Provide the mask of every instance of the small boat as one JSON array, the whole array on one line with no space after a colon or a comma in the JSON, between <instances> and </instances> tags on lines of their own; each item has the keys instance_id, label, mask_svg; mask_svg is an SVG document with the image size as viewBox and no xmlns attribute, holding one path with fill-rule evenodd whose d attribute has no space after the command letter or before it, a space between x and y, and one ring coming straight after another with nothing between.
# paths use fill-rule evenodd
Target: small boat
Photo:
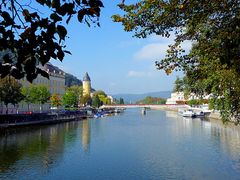
<instances>
[{"instance_id":1,"label":"small boat","mask_svg":"<svg viewBox=\"0 0 240 180\"><path fill-rule=\"evenodd\" d=\"M205 113L202 111L198 112L195 112L195 117L205 117Z\"/></svg>"},{"instance_id":2,"label":"small boat","mask_svg":"<svg viewBox=\"0 0 240 180\"><path fill-rule=\"evenodd\" d=\"M99 118L104 117L104 114L100 112L99 112L95 114L94 113L94 118Z\"/></svg>"},{"instance_id":3,"label":"small boat","mask_svg":"<svg viewBox=\"0 0 240 180\"><path fill-rule=\"evenodd\" d=\"M146 108L144 107L141 112L143 114L141 115L146 115Z\"/></svg>"},{"instance_id":4,"label":"small boat","mask_svg":"<svg viewBox=\"0 0 240 180\"><path fill-rule=\"evenodd\" d=\"M194 112L192 111L194 110L189 109L187 110L179 110L179 114L184 117L195 117L196 116Z\"/></svg>"}]
</instances>

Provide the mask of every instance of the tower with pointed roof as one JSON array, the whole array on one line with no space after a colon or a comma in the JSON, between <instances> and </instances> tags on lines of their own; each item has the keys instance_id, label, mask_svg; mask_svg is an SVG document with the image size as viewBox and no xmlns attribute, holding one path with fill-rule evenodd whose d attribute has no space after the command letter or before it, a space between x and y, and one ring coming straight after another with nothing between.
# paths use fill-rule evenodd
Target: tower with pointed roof
<instances>
[{"instance_id":1,"label":"tower with pointed roof","mask_svg":"<svg viewBox=\"0 0 240 180\"><path fill-rule=\"evenodd\" d=\"M90 97L91 89L91 81L89 76L87 72L86 73L83 79L83 96L89 95Z\"/></svg>"}]
</instances>

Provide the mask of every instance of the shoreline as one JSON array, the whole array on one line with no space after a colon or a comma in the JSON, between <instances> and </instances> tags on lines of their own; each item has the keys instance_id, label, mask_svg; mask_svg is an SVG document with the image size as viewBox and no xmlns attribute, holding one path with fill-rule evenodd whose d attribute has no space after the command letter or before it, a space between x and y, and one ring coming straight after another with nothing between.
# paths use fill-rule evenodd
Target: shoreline
<instances>
[{"instance_id":1,"label":"shoreline","mask_svg":"<svg viewBox=\"0 0 240 180\"><path fill-rule=\"evenodd\" d=\"M65 122L82 120L87 118L87 115L77 114L71 114L63 115L65 114L55 115L51 115L53 114L47 115L36 115L32 114L34 115L13 115L8 116L8 119L3 120L6 122L1 122L0 125L0 129L4 129L18 127L28 126L39 125L43 125L56 124ZM5 118L7 117L6 115Z\"/></svg>"},{"instance_id":2,"label":"shoreline","mask_svg":"<svg viewBox=\"0 0 240 180\"><path fill-rule=\"evenodd\" d=\"M236 125L235 126L234 121L229 121L225 124L224 124L222 120L219 112L215 111L211 111L210 115L206 116L205 118L210 120L211 121L217 121L222 123L223 125L230 125L234 127L240 127L240 125ZM185 105L177 106L179 105L174 106L170 106L166 105L165 107L164 105L162 106L151 108L149 109L156 110L171 111L178 113L178 110L181 109L185 109L192 108L186 105L184 106Z\"/></svg>"},{"instance_id":3,"label":"shoreline","mask_svg":"<svg viewBox=\"0 0 240 180\"><path fill-rule=\"evenodd\" d=\"M190 107L185 105L181 105L177 106L179 105L174 106L162 105L162 106L151 108L149 109L156 110L160 110L171 111L178 112L179 109L187 109L192 107ZM220 113L215 111L216 112L212 111L211 111L210 115L206 117L211 119L220 120L221 122L221 118ZM199 111L201 110L199 109L195 109Z\"/></svg>"}]
</instances>

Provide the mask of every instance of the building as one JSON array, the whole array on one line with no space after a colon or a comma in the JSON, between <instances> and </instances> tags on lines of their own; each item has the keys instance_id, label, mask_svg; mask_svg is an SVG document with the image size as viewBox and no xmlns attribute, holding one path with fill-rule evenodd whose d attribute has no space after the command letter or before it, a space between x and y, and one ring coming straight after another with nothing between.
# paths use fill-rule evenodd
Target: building
<instances>
[{"instance_id":1,"label":"building","mask_svg":"<svg viewBox=\"0 0 240 180\"><path fill-rule=\"evenodd\" d=\"M177 101L186 101L184 97L184 93L182 92L173 92L175 93L171 93L171 97L167 99L166 104L177 104Z\"/></svg>"},{"instance_id":2,"label":"building","mask_svg":"<svg viewBox=\"0 0 240 180\"><path fill-rule=\"evenodd\" d=\"M171 92L171 97L167 99L166 104L178 104L179 102L183 103L188 101L191 100L195 99L199 99L199 97L192 93L188 98L189 99L185 99L184 94L184 92L173 92L172 94ZM206 95L201 98L208 100L209 98L210 100L211 95Z\"/></svg>"},{"instance_id":3,"label":"building","mask_svg":"<svg viewBox=\"0 0 240 180\"><path fill-rule=\"evenodd\" d=\"M31 84L36 85L43 85L47 87L51 95L53 94L57 94L61 97L60 98L64 95L65 91L65 72L58 68L59 67L54 66L50 63L47 63L47 64L43 66L38 66L42 69L49 73L49 79L46 78L40 75L38 75L36 79L31 83L26 80L26 78L20 80L20 84L21 83L23 87L27 87L31 85ZM28 104L24 102L20 102L17 108L12 105L9 105L9 113L16 113L18 108L19 113L27 111L38 112L40 111L40 105L38 104L30 104L29 109L28 108ZM47 111L51 109L51 106L50 101L47 103L42 105L42 111ZM0 113L1 113L5 114L6 110L6 109L4 105L0 105Z\"/></svg>"},{"instance_id":4,"label":"building","mask_svg":"<svg viewBox=\"0 0 240 180\"><path fill-rule=\"evenodd\" d=\"M83 96L88 96L86 95L90 96L91 94L91 80L87 72L86 73L83 79Z\"/></svg>"},{"instance_id":5,"label":"building","mask_svg":"<svg viewBox=\"0 0 240 180\"><path fill-rule=\"evenodd\" d=\"M39 74L35 80L34 80L32 84L35 85L43 85L47 87L51 95L53 94L57 94L61 97L60 98L64 95L65 91L65 72L58 68L59 67L54 66L50 63L48 63L43 66L41 66L39 67L49 73L49 79L46 78L40 75ZM27 104L25 103L20 103L19 106L19 111L27 111ZM43 111L47 111L47 110L51 109L51 107L50 100L49 102L43 105L42 108ZM39 111L39 105L37 104L32 104L30 110L35 112ZM23 86L28 86L32 85L25 79L24 79L20 81Z\"/></svg>"}]
</instances>

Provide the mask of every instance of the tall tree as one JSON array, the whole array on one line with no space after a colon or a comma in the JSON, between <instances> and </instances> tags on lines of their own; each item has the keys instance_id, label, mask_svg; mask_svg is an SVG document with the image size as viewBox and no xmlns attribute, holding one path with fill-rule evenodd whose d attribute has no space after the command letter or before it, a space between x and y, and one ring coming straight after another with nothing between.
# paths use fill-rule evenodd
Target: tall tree
<instances>
[{"instance_id":1,"label":"tall tree","mask_svg":"<svg viewBox=\"0 0 240 180\"><path fill-rule=\"evenodd\" d=\"M78 95L72 91L68 90L67 90L63 96L62 101L63 99L63 105L67 108L76 108L78 105Z\"/></svg>"},{"instance_id":2,"label":"tall tree","mask_svg":"<svg viewBox=\"0 0 240 180\"><path fill-rule=\"evenodd\" d=\"M77 94L77 104L79 104L82 97L83 91L83 87L82 86L74 85L68 88L67 89L67 90L73 92L76 96Z\"/></svg>"},{"instance_id":3,"label":"tall tree","mask_svg":"<svg viewBox=\"0 0 240 180\"><path fill-rule=\"evenodd\" d=\"M83 95L80 101L82 105L91 105L92 104L92 100L90 96L89 95L85 95L84 97Z\"/></svg>"},{"instance_id":4,"label":"tall tree","mask_svg":"<svg viewBox=\"0 0 240 180\"><path fill-rule=\"evenodd\" d=\"M11 0L2 0L0 4L0 17L1 21L0 26L0 50L1 54L0 59L0 74L2 78L9 74L18 79L23 78L25 74L28 81L32 82L32 80L36 78L38 74L48 77L48 73L37 67L38 63L44 65L52 58L62 61L66 53L70 54L70 52L65 49L65 39L67 36L67 31L65 23L68 24L75 15L80 23L85 23L89 26L93 24L99 25L100 10L103 6L102 0L71 0L67 1L55 0L29 0L25 1ZM43 9L45 13L39 12Z\"/></svg>"},{"instance_id":5,"label":"tall tree","mask_svg":"<svg viewBox=\"0 0 240 180\"><path fill-rule=\"evenodd\" d=\"M240 1L234 0L230 1L220 0L207 1L187 0L183 1L175 0L170 1L160 0L144 0L130 5L120 4L119 7L126 12L123 16L117 15L113 16L114 20L122 23L126 31L135 31L135 37L144 38L151 34L161 35L168 38L171 34L175 34L175 43L170 45L165 58L156 62L157 69L164 69L168 75L174 70L183 70L190 81L195 83L189 89L201 94L205 93L212 94L215 104L221 111L222 116L226 121L230 117L234 116L239 124L240 120L240 102L239 104L240 91L238 86L240 79L239 75L240 71L240 56L239 52L240 40L240 30L239 26L240 12ZM191 51L187 54L181 46L182 42L190 40L193 44Z\"/></svg>"},{"instance_id":6,"label":"tall tree","mask_svg":"<svg viewBox=\"0 0 240 180\"><path fill-rule=\"evenodd\" d=\"M177 75L177 77L174 84L174 92L179 92L183 91L184 87L184 83L182 79L180 79Z\"/></svg>"},{"instance_id":7,"label":"tall tree","mask_svg":"<svg viewBox=\"0 0 240 180\"><path fill-rule=\"evenodd\" d=\"M50 93L47 87L43 85L36 85L32 87L31 90L31 97L33 98L34 102L39 104L40 105L39 109L41 114L42 110L42 105L46 103L49 99L51 94Z\"/></svg>"},{"instance_id":8,"label":"tall tree","mask_svg":"<svg viewBox=\"0 0 240 180\"><path fill-rule=\"evenodd\" d=\"M30 86L23 87L22 86L21 91L24 97L23 100L26 104L27 102L28 110L29 112L30 109L30 104L35 102L35 100L33 96L32 97L32 92L31 91L33 87L32 85Z\"/></svg>"},{"instance_id":9,"label":"tall tree","mask_svg":"<svg viewBox=\"0 0 240 180\"><path fill-rule=\"evenodd\" d=\"M101 106L101 102L98 95L94 95L92 98L92 106L98 108Z\"/></svg>"},{"instance_id":10,"label":"tall tree","mask_svg":"<svg viewBox=\"0 0 240 180\"><path fill-rule=\"evenodd\" d=\"M5 106L6 104L7 112L6 112L8 115L8 106L10 103L14 105L14 106L20 102L23 98L23 96L21 92L21 87L22 87L20 83L13 78L13 77L8 76L0 80L0 101L4 102Z\"/></svg>"}]
</instances>

